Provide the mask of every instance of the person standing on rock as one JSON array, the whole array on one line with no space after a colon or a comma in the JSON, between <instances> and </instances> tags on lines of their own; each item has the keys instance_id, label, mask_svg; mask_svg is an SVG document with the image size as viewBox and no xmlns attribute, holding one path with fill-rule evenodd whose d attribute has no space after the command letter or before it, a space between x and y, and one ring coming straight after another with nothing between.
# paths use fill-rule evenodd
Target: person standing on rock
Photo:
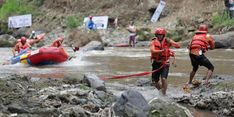
<instances>
[{"instance_id":1,"label":"person standing on rock","mask_svg":"<svg viewBox=\"0 0 234 117\"><path fill-rule=\"evenodd\" d=\"M89 21L87 23L87 28L90 30L95 30L96 29L96 25L93 21L93 17L91 16L89 16Z\"/></svg>"},{"instance_id":2,"label":"person standing on rock","mask_svg":"<svg viewBox=\"0 0 234 117\"><path fill-rule=\"evenodd\" d=\"M234 0L229 0L230 6L229 10L230 18L232 19L234 16Z\"/></svg>"},{"instance_id":3,"label":"person standing on rock","mask_svg":"<svg viewBox=\"0 0 234 117\"><path fill-rule=\"evenodd\" d=\"M135 26L134 27L134 23L135 22L131 21L127 29L129 32L130 33L129 38L129 46L131 47L135 47L135 41L136 37L137 33L136 35L137 30Z\"/></svg>"},{"instance_id":4,"label":"person standing on rock","mask_svg":"<svg viewBox=\"0 0 234 117\"><path fill-rule=\"evenodd\" d=\"M152 71L157 71L152 73L152 81L155 85L155 87L159 90L161 90L163 95L166 95L167 85L168 85L167 80L168 75L169 71L170 61L169 61L171 54L170 47L180 48L180 44L177 44L179 43L173 41L166 37L166 30L162 28L157 28L155 32L155 36L151 41L150 46L152 65ZM161 83L159 82L160 78L161 75Z\"/></svg>"},{"instance_id":5,"label":"person standing on rock","mask_svg":"<svg viewBox=\"0 0 234 117\"><path fill-rule=\"evenodd\" d=\"M215 48L215 45L214 40L212 36L208 34L208 29L207 25L202 24L201 26L200 24L198 31L196 31L194 36L192 39L192 40L188 46L189 52L190 50L189 54L192 66L193 66L193 68L190 74L190 77L187 85L190 86L192 85L192 82L197 70L198 70L199 66L205 66L208 70L205 79L205 83L206 85L209 84L209 80L213 72L214 68L214 67L210 61L209 60L204 54L205 53L208 51L208 48L213 49Z\"/></svg>"}]
</instances>

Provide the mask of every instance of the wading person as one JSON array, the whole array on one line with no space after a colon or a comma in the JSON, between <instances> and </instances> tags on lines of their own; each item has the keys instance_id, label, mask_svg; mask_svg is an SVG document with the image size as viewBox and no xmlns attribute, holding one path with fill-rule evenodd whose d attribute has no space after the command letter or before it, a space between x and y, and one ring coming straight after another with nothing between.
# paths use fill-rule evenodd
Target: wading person
<instances>
[{"instance_id":1,"label":"wading person","mask_svg":"<svg viewBox=\"0 0 234 117\"><path fill-rule=\"evenodd\" d=\"M135 44L136 34L137 36L136 32L137 30L135 26L134 27L134 23L135 22L131 21L127 29L128 30L130 34L129 35L129 46L131 47L135 47Z\"/></svg>"},{"instance_id":2,"label":"wading person","mask_svg":"<svg viewBox=\"0 0 234 117\"><path fill-rule=\"evenodd\" d=\"M208 50L208 48L213 49L215 48L214 40L211 35L208 34L208 29L207 25L200 25L198 31L196 31L194 37L193 37L191 42L188 46L188 48L190 52L189 54L191 62L193 68L190 74L190 77L187 86L191 86L194 77L199 67L199 66L203 66L207 68L208 69L207 73L205 77L205 83L206 85L209 84L209 80L213 72L214 68L214 67L207 57L203 54L206 53Z\"/></svg>"},{"instance_id":3,"label":"wading person","mask_svg":"<svg viewBox=\"0 0 234 117\"><path fill-rule=\"evenodd\" d=\"M169 59L171 55L170 47L180 48L180 44L177 43L172 40L168 39L166 36L166 30L162 28L157 28L155 32L155 36L151 41L150 47L152 64L152 71L157 70L159 70L152 74L152 81L155 85L156 88L160 91L162 91L162 95L166 95L167 85L168 85L167 80L169 69L170 64ZM158 81L161 80L161 83Z\"/></svg>"}]
</instances>

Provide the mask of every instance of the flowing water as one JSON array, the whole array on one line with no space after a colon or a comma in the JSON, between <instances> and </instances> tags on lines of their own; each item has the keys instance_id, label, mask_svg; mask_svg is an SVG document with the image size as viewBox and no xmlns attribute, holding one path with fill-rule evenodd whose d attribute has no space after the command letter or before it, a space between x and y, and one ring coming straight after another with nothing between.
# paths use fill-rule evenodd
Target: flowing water
<instances>
[{"instance_id":1,"label":"flowing water","mask_svg":"<svg viewBox=\"0 0 234 117\"><path fill-rule=\"evenodd\" d=\"M11 65L1 65L0 70L0 74L6 74L17 73L27 75L34 77L53 78L62 78L68 76L81 77L82 79L84 73L94 73L101 77L106 77L118 75L126 75L148 71L151 71L150 53L148 48L114 48L110 47L105 49L105 51L94 51L73 53L69 48L66 48L71 55L75 55L76 57L64 63L58 65L54 65L38 67L19 64ZM172 87L181 87L185 83L186 83L189 77L189 73L192 69L189 58L187 49L175 49L176 59L176 65L171 65L168 80L169 84L168 95L176 96L183 93ZM219 49L215 50L209 51L206 55L214 65L215 69L214 74L232 76L234 77L234 71L233 73L234 65L234 50L228 49ZM132 85L140 78L150 78L150 75L146 75L148 76L130 78L126 79L107 81L107 87L111 90L119 94L125 89L130 88L137 88ZM136 89L143 93L147 100L149 100L155 97L159 97L157 92L154 88L150 87L139 87ZM1 64L10 59L12 55L10 48L0 48L0 62ZM201 115L201 117L216 117L216 115L209 112L192 111ZM203 77L207 71L204 67L200 67L199 71L197 72L196 77Z\"/></svg>"}]
</instances>

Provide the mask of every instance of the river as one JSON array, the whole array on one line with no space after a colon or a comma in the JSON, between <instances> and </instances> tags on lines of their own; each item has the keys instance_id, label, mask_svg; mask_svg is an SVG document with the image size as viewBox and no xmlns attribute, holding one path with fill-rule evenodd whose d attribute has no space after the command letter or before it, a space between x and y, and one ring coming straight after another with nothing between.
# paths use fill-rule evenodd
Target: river
<instances>
[{"instance_id":1,"label":"river","mask_svg":"<svg viewBox=\"0 0 234 117\"><path fill-rule=\"evenodd\" d=\"M58 65L53 65L37 67L19 64L11 65L1 65L0 72L1 76L4 76L4 74L9 74L16 73L24 75L30 75L31 77L50 78L63 78L69 76L82 78L84 73L94 73L101 77L106 77L120 75L126 75L143 72L151 70L150 53L149 48L117 48L109 47L102 51L98 51L80 52L74 53L68 48L66 48L71 55L78 56L68 61ZM169 84L168 95L172 95L174 96L183 93L172 87L182 87L184 83L186 83L189 77L189 74L192 68L190 62L187 49L176 49L174 50L176 57L176 65L171 65L168 80ZM214 64L215 68L214 74L232 76L234 77L234 71L233 73L234 65L234 50L228 49L218 49L214 50L210 50L206 55L210 60ZM142 79L152 77L148 74L147 76L130 78L129 79L115 80L107 81L107 87L118 95L124 90L128 88L136 88L132 85L140 78ZM149 100L155 97L158 97L158 92L153 88L143 87L139 87L138 90L143 93L147 100ZM0 48L0 62L1 64L10 59L12 55L10 48ZM194 110L194 115L199 113L201 117L216 117L217 115L207 112ZM198 71L196 77L202 77L206 74L206 69L202 66Z\"/></svg>"}]
</instances>

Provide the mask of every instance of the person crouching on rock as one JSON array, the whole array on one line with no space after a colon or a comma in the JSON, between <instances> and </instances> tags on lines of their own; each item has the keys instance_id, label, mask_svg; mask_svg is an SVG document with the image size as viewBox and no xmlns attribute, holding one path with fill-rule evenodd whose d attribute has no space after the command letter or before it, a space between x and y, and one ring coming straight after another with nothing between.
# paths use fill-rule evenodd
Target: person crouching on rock
<instances>
[{"instance_id":1,"label":"person crouching on rock","mask_svg":"<svg viewBox=\"0 0 234 117\"><path fill-rule=\"evenodd\" d=\"M163 95L166 95L167 85L168 85L167 80L168 75L169 71L169 66L170 64L169 59L171 55L170 52L170 47L180 48L180 44L177 43L172 40L168 39L166 36L166 30L162 28L157 28L155 32L155 36L151 41L150 46L152 65L152 71L156 71L152 73L152 81L155 85L155 87L159 90L161 90ZM159 82L160 78L161 76L161 83Z\"/></svg>"},{"instance_id":2,"label":"person crouching on rock","mask_svg":"<svg viewBox=\"0 0 234 117\"><path fill-rule=\"evenodd\" d=\"M52 47L63 47L64 39L64 38L60 36L55 40L54 40L51 46Z\"/></svg>"},{"instance_id":3,"label":"person crouching on rock","mask_svg":"<svg viewBox=\"0 0 234 117\"><path fill-rule=\"evenodd\" d=\"M215 45L214 40L212 36L208 34L208 29L207 25L202 25L204 24L200 25L198 31L196 31L194 37L193 36L192 40L188 46L189 52L190 50L189 54L192 66L193 66L193 68L190 74L190 77L187 85L192 85L192 82L197 70L198 70L199 66L205 66L208 70L205 79L205 83L206 85L209 84L209 80L213 72L214 68L214 67L210 61L209 60L204 54L207 50L208 52L208 45L210 49L214 49L215 47Z\"/></svg>"}]
</instances>

